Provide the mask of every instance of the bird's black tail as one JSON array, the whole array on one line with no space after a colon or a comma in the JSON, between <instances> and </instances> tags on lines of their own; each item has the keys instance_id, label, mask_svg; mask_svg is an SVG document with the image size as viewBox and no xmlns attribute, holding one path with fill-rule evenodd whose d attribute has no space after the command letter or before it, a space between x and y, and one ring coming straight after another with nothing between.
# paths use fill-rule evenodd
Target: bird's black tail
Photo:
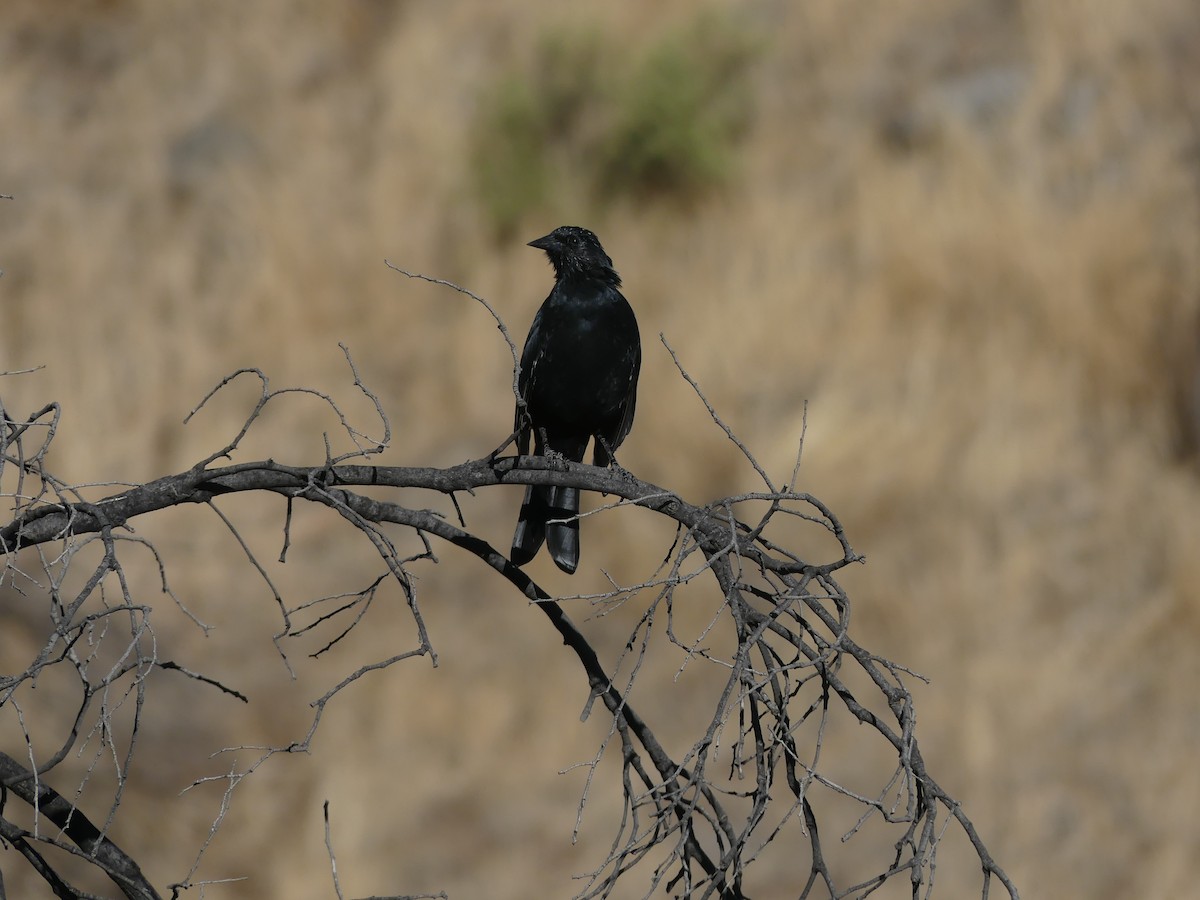
<instances>
[{"instance_id":1,"label":"bird's black tail","mask_svg":"<svg viewBox=\"0 0 1200 900\"><path fill-rule=\"evenodd\" d=\"M544 541L556 565L567 574L575 573L579 560L579 522L578 517L580 502L578 489L573 487L541 486L529 485L521 507L510 556L516 566L522 566L532 560Z\"/></svg>"}]
</instances>

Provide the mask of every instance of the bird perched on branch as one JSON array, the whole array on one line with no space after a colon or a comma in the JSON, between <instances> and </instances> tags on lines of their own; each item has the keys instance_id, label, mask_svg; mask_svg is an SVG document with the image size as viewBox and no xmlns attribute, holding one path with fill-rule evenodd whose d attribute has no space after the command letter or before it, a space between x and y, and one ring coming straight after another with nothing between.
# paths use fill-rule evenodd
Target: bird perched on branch
<instances>
[{"instance_id":1,"label":"bird perched on branch","mask_svg":"<svg viewBox=\"0 0 1200 900\"><path fill-rule=\"evenodd\" d=\"M620 291L621 279L596 236L584 227L564 226L528 244L545 251L555 271L555 285L534 318L522 354L518 387L525 406L517 405L515 428L520 455L527 455L532 434L534 455L557 455L581 463L589 440L594 440L593 463L605 467L632 427L641 359L640 335L634 312ZM531 561L545 540L555 564L565 572L574 573L579 561L579 492L576 488L528 485L513 540L511 560L519 566Z\"/></svg>"}]
</instances>

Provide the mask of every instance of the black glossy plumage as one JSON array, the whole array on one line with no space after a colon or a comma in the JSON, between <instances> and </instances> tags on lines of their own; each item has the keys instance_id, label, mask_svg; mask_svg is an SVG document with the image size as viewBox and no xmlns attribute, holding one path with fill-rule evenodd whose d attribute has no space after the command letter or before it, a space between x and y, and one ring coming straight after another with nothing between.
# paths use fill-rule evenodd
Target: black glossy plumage
<instances>
[{"instance_id":1,"label":"black glossy plumage","mask_svg":"<svg viewBox=\"0 0 1200 900\"><path fill-rule=\"evenodd\" d=\"M555 285L533 320L523 351L518 387L527 406L524 415L518 405L515 428L518 434L518 453L526 455L532 434L534 455L554 451L573 461L583 461L588 441L594 440L593 464L606 467L632 427L641 359L640 337L634 312L618 288L622 282L596 236L586 229L565 225L528 245L545 251L555 269ZM513 541L511 559L519 566L533 559L544 540L556 564L565 572L574 573L579 561L579 491L574 488L528 486Z\"/></svg>"}]
</instances>

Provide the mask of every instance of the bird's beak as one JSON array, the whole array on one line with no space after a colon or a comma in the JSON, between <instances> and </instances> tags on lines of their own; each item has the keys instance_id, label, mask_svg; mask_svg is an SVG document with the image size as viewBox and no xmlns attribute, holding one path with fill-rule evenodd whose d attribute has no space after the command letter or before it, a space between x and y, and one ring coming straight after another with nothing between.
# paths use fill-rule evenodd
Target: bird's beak
<instances>
[{"instance_id":1,"label":"bird's beak","mask_svg":"<svg viewBox=\"0 0 1200 900\"><path fill-rule=\"evenodd\" d=\"M549 253L552 248L557 246L558 242L552 233L528 242L528 246L543 250Z\"/></svg>"}]
</instances>

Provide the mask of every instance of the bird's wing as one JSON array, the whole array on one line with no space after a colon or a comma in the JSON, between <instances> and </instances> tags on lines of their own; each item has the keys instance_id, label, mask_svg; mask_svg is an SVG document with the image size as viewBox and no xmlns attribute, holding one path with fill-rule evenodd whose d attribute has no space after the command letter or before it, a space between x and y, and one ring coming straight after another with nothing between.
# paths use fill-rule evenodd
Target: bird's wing
<instances>
[{"instance_id":1,"label":"bird's wing","mask_svg":"<svg viewBox=\"0 0 1200 900\"><path fill-rule=\"evenodd\" d=\"M637 385L640 372L641 358L640 342L635 346L633 364L623 404L623 416L618 430L612 442L613 448L622 443L631 430L635 414L637 391Z\"/></svg>"},{"instance_id":2,"label":"bird's wing","mask_svg":"<svg viewBox=\"0 0 1200 900\"><path fill-rule=\"evenodd\" d=\"M544 353L544 343L542 339L542 328L543 310L539 309L531 325L522 353L518 378L518 389L522 399L529 397L531 387L536 378L538 363ZM528 455L531 425L528 415L524 413L521 405L517 403L514 416L514 430L518 436L518 454Z\"/></svg>"},{"instance_id":3,"label":"bird's wing","mask_svg":"<svg viewBox=\"0 0 1200 900\"><path fill-rule=\"evenodd\" d=\"M603 435L603 440L597 440L594 449L593 461L596 466L606 467L613 461L612 452L620 446L631 430L636 410L637 385L640 372L641 358L640 340L631 345L632 355L630 372L623 396L619 406L621 417L616 427L609 433Z\"/></svg>"}]
</instances>

